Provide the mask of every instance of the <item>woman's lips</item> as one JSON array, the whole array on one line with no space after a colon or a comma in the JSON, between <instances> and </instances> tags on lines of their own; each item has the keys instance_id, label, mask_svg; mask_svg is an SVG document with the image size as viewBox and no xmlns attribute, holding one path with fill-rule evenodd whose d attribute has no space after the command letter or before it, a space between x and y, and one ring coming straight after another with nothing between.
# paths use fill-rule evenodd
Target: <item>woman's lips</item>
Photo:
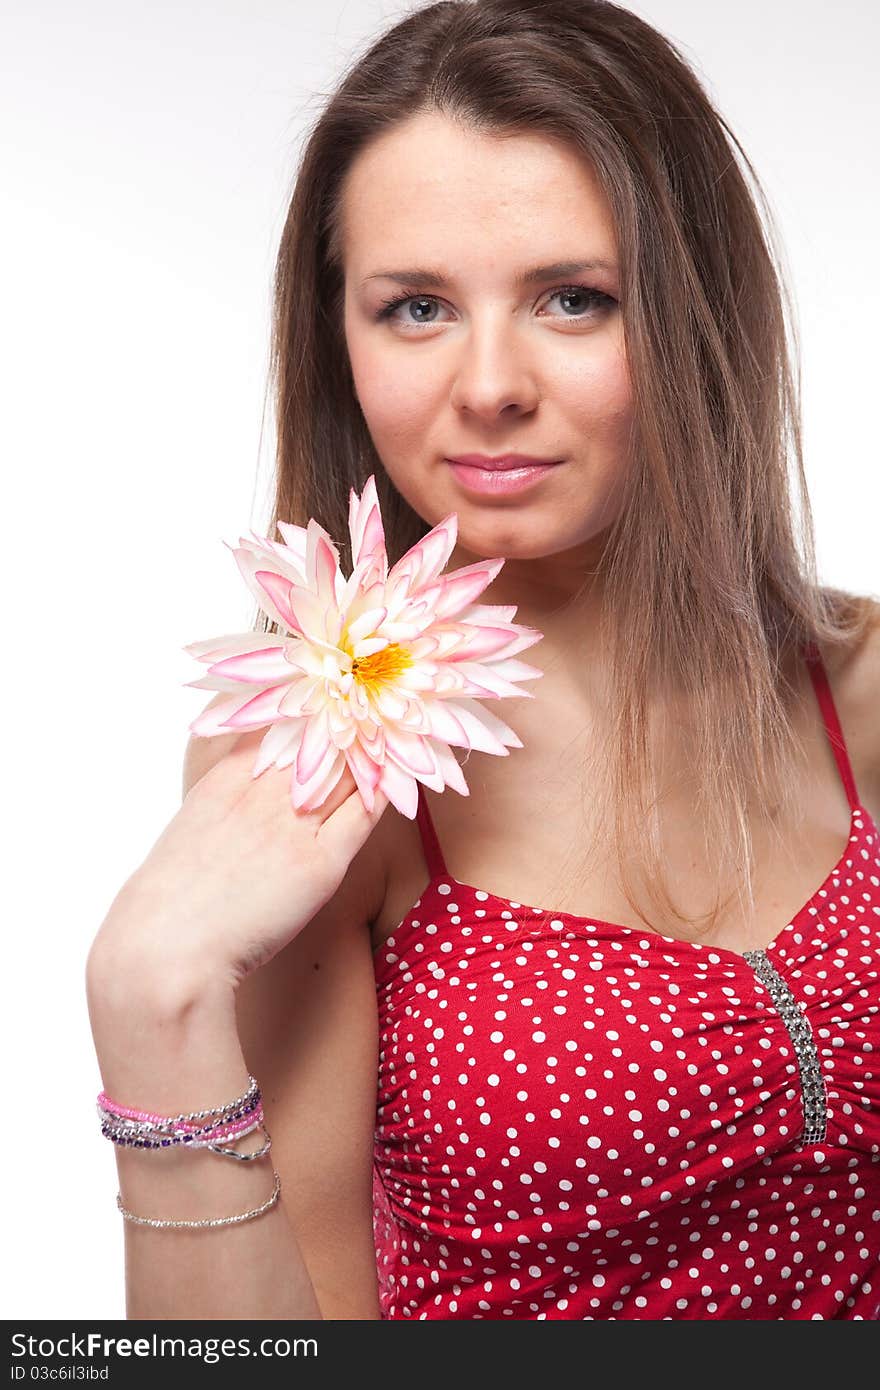
<instances>
[{"instance_id":1,"label":"woman's lips","mask_svg":"<svg viewBox=\"0 0 880 1390\"><path fill-rule=\"evenodd\" d=\"M518 492L533 486L559 465L555 463L540 465L531 465L520 467L487 469L469 464L458 463L446 460L448 465L461 485L469 491L483 495L504 495Z\"/></svg>"}]
</instances>

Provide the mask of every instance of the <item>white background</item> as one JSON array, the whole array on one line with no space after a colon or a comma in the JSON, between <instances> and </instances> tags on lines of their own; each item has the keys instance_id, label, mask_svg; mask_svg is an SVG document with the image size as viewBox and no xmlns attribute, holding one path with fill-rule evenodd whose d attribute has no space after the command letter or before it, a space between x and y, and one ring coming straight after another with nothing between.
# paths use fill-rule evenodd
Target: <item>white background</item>
<instances>
[{"instance_id":1,"label":"white background","mask_svg":"<svg viewBox=\"0 0 880 1390\"><path fill-rule=\"evenodd\" d=\"M203 672L181 649L188 642L250 627L252 602L225 545L268 518L273 420L265 403L271 272L303 130L351 57L405 10L401 5L335 0L310 10L289 0L217 0L213 3L115 0L4 0L0 16L2 458L5 489L5 710L4 1038L6 1101L24 1104L3 1128L3 1318L124 1318L123 1236L112 1147L101 1135L93 1103L101 1085L87 1017L83 973L88 947L113 897L178 808L186 728L210 697L183 685ZM735 6L706 5L702 0L658 0L630 6L680 45L748 152L770 196L787 253L802 331L807 465L823 581L877 595L880 455L876 427L877 248L880 8L871 0L839 0L834 7L802 0L742 0Z\"/></svg>"}]
</instances>

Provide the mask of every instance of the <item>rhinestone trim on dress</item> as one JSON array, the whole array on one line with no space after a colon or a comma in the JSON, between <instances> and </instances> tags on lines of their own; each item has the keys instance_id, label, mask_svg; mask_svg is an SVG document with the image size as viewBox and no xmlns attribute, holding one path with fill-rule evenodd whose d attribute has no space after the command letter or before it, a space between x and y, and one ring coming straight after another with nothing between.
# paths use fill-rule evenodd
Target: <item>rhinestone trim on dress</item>
<instances>
[{"instance_id":1,"label":"rhinestone trim on dress","mask_svg":"<svg viewBox=\"0 0 880 1390\"><path fill-rule=\"evenodd\" d=\"M825 1142L827 1123L827 1096L817 1050L810 1023L789 987L769 960L764 949L744 951L744 957L767 988L787 1028L795 1050L800 1071L804 1125L796 1146Z\"/></svg>"}]
</instances>

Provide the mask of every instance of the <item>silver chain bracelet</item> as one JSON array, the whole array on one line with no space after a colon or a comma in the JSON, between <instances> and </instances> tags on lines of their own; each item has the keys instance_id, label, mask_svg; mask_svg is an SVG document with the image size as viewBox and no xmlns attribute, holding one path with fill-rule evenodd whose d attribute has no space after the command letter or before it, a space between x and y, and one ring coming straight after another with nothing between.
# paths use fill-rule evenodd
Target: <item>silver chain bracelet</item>
<instances>
[{"instance_id":1,"label":"silver chain bracelet","mask_svg":"<svg viewBox=\"0 0 880 1390\"><path fill-rule=\"evenodd\" d=\"M117 1206L125 1219L134 1223L159 1228L201 1228L216 1227L236 1224L253 1219L272 1207L278 1200L281 1188L281 1177L273 1167L274 1181L274 1189L269 1198L260 1206L243 1213L228 1217L208 1218L197 1220L171 1220L142 1217L128 1211L122 1204L121 1193L117 1193Z\"/></svg>"}]
</instances>

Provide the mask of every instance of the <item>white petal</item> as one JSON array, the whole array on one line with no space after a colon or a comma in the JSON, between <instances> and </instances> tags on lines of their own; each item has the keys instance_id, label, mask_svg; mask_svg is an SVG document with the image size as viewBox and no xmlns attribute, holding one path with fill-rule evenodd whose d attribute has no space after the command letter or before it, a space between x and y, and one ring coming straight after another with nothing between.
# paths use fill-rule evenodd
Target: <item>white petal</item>
<instances>
[{"instance_id":1,"label":"white petal","mask_svg":"<svg viewBox=\"0 0 880 1390\"><path fill-rule=\"evenodd\" d=\"M388 638L383 637L377 637L373 638L368 638L355 644L353 648L353 658L360 659L367 657L385 649L389 644Z\"/></svg>"},{"instance_id":2,"label":"white petal","mask_svg":"<svg viewBox=\"0 0 880 1390\"><path fill-rule=\"evenodd\" d=\"M353 646L369 635L373 634L383 623L387 615L387 607L375 607L360 614L353 622L349 622L347 628L348 639Z\"/></svg>"}]
</instances>

